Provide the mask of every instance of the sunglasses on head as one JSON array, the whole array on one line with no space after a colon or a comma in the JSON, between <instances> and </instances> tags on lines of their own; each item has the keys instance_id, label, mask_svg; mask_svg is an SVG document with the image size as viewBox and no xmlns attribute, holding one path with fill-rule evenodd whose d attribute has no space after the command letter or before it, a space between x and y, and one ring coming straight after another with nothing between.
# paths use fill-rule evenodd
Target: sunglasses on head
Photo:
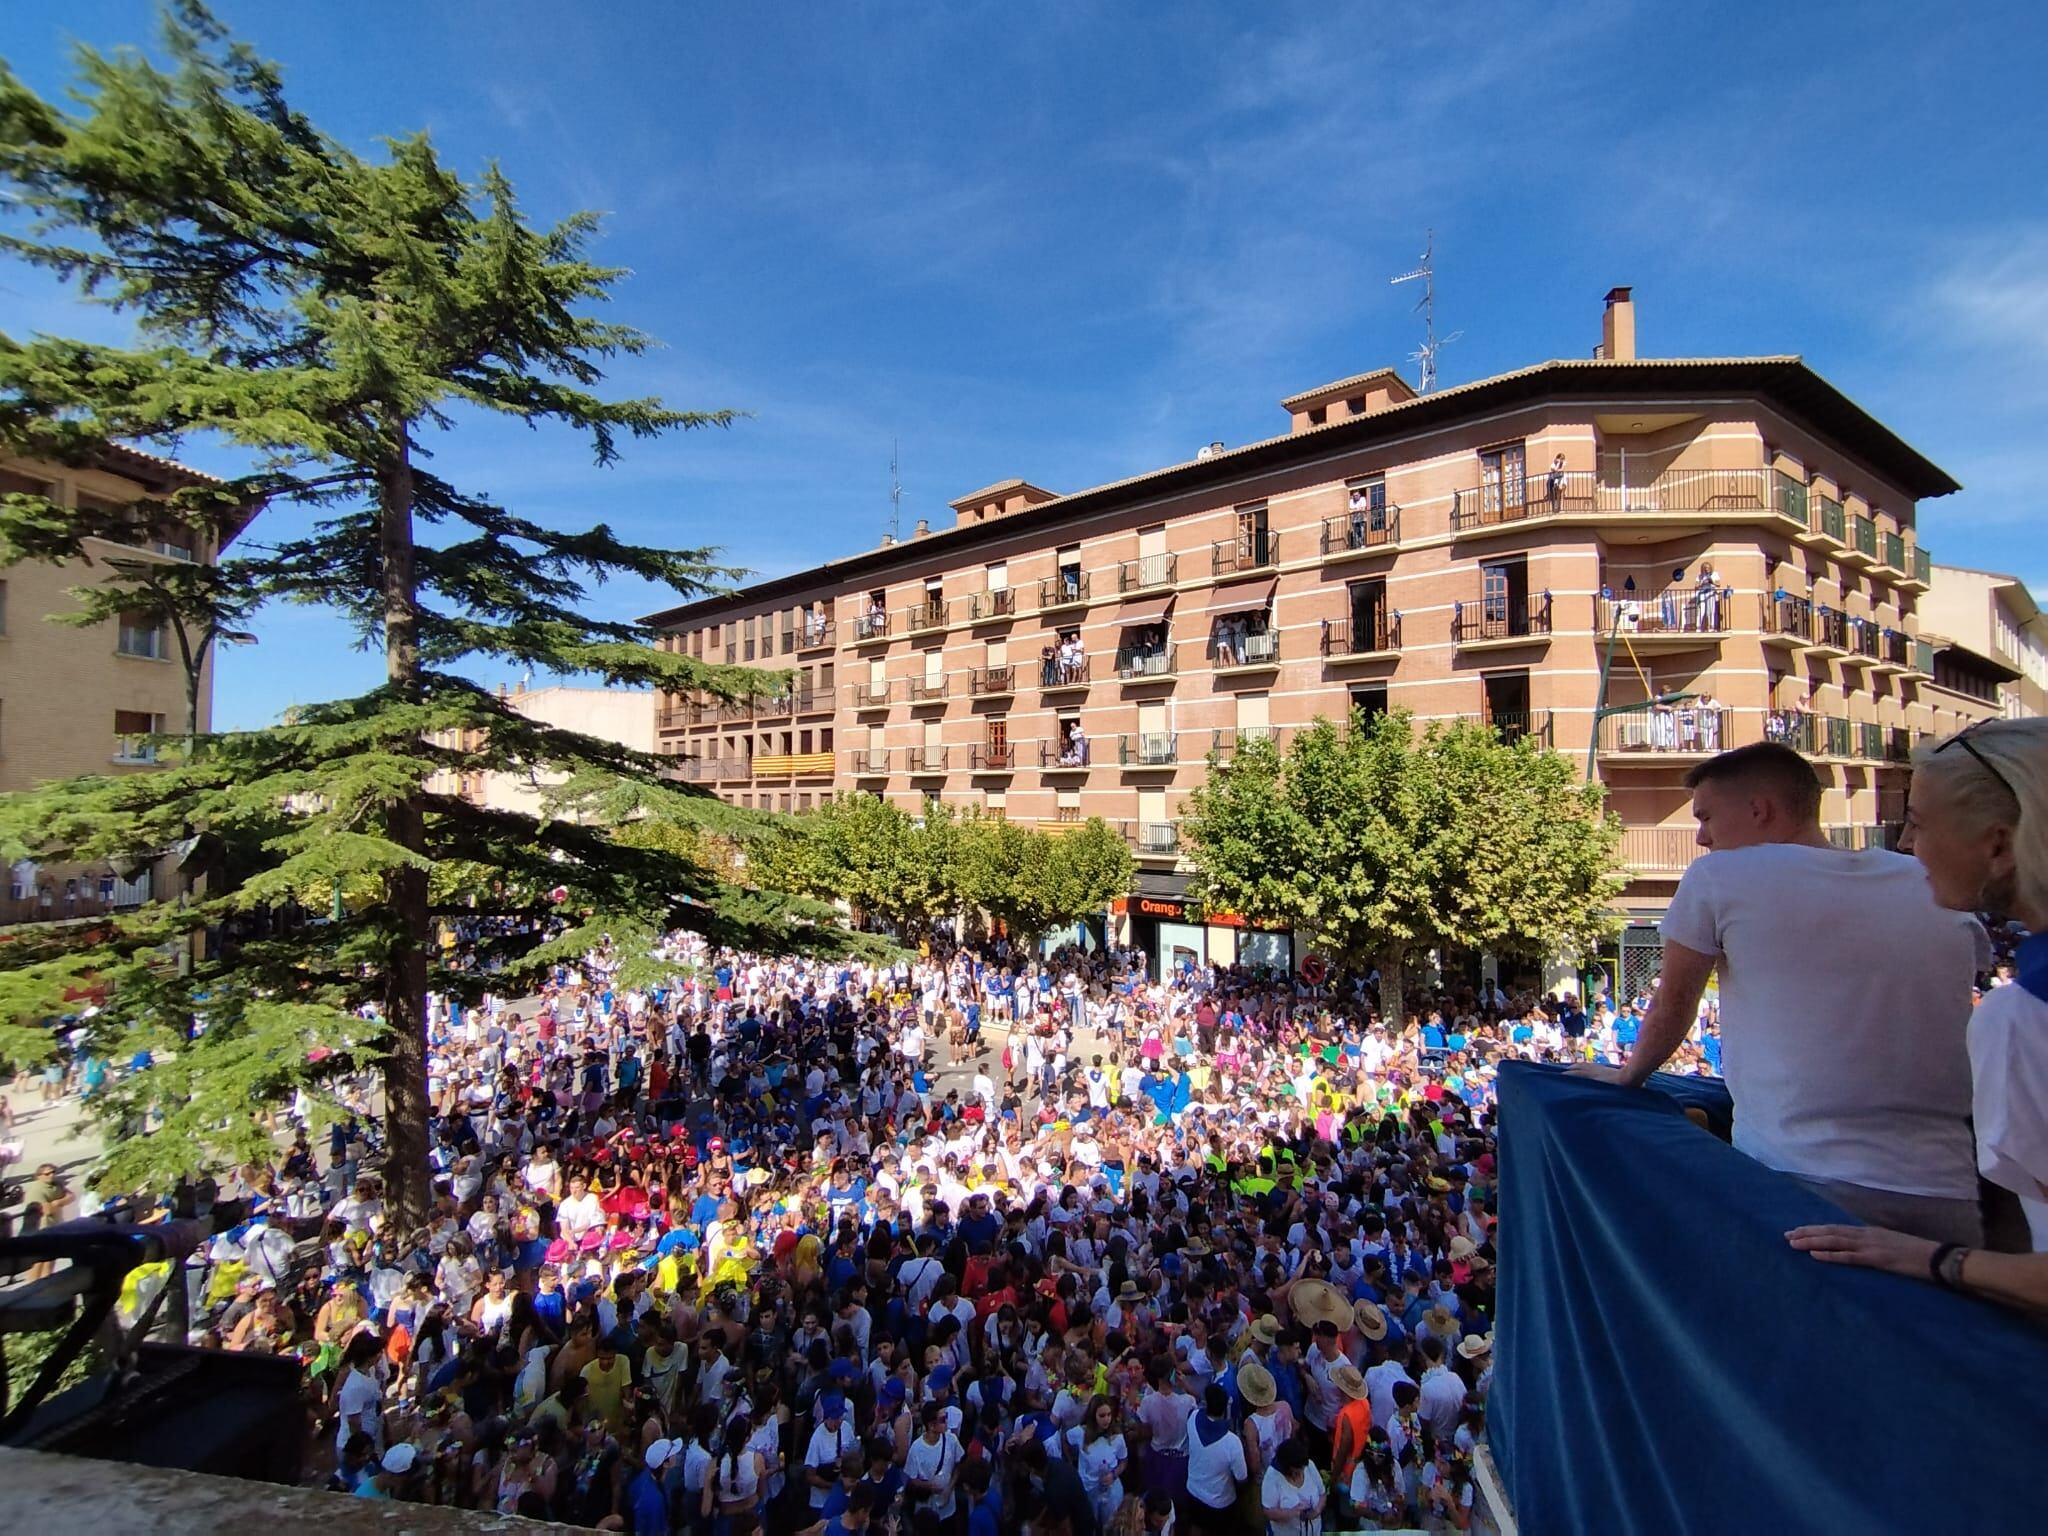
<instances>
[{"instance_id":1,"label":"sunglasses on head","mask_svg":"<svg viewBox=\"0 0 2048 1536\"><path fill-rule=\"evenodd\" d=\"M1983 725L1990 722L1980 721L1968 726L1935 748L1932 755L1938 756L1952 747L1961 747L2017 802L2020 798L2010 781L1976 746L1969 738Z\"/></svg>"}]
</instances>

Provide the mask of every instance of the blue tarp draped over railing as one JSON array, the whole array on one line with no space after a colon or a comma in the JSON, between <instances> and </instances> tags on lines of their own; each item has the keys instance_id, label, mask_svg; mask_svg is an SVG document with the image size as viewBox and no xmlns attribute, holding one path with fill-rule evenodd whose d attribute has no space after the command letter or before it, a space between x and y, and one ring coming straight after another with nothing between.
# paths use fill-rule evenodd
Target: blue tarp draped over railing
<instances>
[{"instance_id":1,"label":"blue tarp draped over railing","mask_svg":"<svg viewBox=\"0 0 2048 1536\"><path fill-rule=\"evenodd\" d=\"M2004 1309L1902 1277L1818 1262L1787 1247L1782 1234L1798 1224L1849 1219L1829 1203L1692 1124L1680 1101L1727 1113L1720 1085L1660 1076L1652 1093L1571 1077L1558 1068L1515 1062L1500 1070L1500 1288L1489 1437L1521 1530L1528 1533L1938 1532L2040 1528L2048 1505L2048 1333Z\"/></svg>"}]
</instances>

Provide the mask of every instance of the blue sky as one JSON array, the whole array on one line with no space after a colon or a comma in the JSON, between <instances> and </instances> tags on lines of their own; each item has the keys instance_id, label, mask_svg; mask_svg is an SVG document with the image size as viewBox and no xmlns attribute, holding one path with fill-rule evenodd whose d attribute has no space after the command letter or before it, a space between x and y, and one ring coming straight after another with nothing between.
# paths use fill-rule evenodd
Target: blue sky
<instances>
[{"instance_id":1,"label":"blue sky","mask_svg":"<svg viewBox=\"0 0 2048 1536\"><path fill-rule=\"evenodd\" d=\"M1591 349L1606 288L1634 284L1646 355L1797 352L1963 481L1965 492L1921 507L1923 537L1940 558L2018 572L2048 597L2048 541L2036 532L2037 450L2048 430L2048 219L2037 147L2048 139L2038 67L2048 28L2038 7L1993 4L1447 5L1016 4L723 6L482 0L220 1L221 16L284 66L297 104L350 143L423 127L467 174L496 156L537 218L591 206L609 214L599 256L633 269L614 309L667 344L614 375L620 389L753 413L729 431L632 446L620 467L597 472L577 439L493 426L444 445L438 468L525 511L568 524L604 519L649 543L720 546L726 561L770 575L874 544L887 522L890 441L900 440L905 518L947 519L950 497L1013 474L1064 492L1278 431L1281 395L1408 356L1420 336L1409 290L1388 287L1435 227L1446 384ZM332 621L301 610L264 617L260 644L224 658L216 703L224 727L264 723L293 701L355 692L382 672ZM73 0L0 9L0 56L43 90L62 87L66 41L148 42L154 13L142 0ZM109 326L30 275L0 267L0 327L99 335ZM661 593L616 585L592 594L593 610L629 616L662 605Z\"/></svg>"}]
</instances>

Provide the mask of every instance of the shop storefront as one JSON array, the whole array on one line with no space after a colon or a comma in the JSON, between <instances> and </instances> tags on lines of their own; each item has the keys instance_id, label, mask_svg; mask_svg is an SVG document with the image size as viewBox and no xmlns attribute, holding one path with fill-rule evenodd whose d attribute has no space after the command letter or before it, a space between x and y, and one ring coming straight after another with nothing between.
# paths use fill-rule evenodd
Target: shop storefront
<instances>
[{"instance_id":1,"label":"shop storefront","mask_svg":"<svg viewBox=\"0 0 2048 1536\"><path fill-rule=\"evenodd\" d=\"M1119 941L1138 948L1150 958L1154 976L1206 965L1227 966L1235 964L1291 969L1295 959L1292 935L1288 931L1255 927L1232 913L1199 917L1184 896L1139 892L1111 903L1111 926Z\"/></svg>"}]
</instances>

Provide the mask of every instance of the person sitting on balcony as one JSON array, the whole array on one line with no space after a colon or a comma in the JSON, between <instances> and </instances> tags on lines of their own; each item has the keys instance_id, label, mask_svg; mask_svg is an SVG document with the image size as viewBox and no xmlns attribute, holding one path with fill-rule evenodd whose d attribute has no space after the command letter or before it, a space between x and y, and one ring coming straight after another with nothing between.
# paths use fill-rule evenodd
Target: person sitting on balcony
<instances>
[{"instance_id":1,"label":"person sitting on balcony","mask_svg":"<svg viewBox=\"0 0 2048 1536\"><path fill-rule=\"evenodd\" d=\"M1831 848L1819 823L1822 786L1810 763L1783 745L1760 742L1699 763L1686 777L1704 856L1686 870L1664 918L1661 978L1636 1048L1616 1074L1580 1068L1638 1088L1687 1040L1710 973L1719 975L1724 1069L1735 1108L1734 1145L1862 1218L1943 1242L1976 1243L1981 1239L1965 1041L1974 977L1989 964L1989 942L1975 919L1938 908L1912 861L1881 849L1848 851Z\"/></svg>"},{"instance_id":2,"label":"person sitting on balcony","mask_svg":"<svg viewBox=\"0 0 2048 1536\"><path fill-rule=\"evenodd\" d=\"M1793 1229L1787 1241L1819 1260L1888 1270L2030 1310L2048 1312L2048 719L1987 720L1914 755L1905 837L1940 907L1959 914L1988 909L2022 923L2032 935L2018 946L2015 983L1991 987L1969 1019L1967 1038L1978 1171L1991 1183L2016 1195L2028 1226L2028 1254L1985 1252L1893 1226L1818 1224Z\"/></svg>"},{"instance_id":3,"label":"person sitting on balcony","mask_svg":"<svg viewBox=\"0 0 2048 1536\"><path fill-rule=\"evenodd\" d=\"M1082 725L1076 720L1065 733L1062 746L1061 763L1066 766L1085 766L1087 762L1087 740Z\"/></svg>"}]
</instances>

